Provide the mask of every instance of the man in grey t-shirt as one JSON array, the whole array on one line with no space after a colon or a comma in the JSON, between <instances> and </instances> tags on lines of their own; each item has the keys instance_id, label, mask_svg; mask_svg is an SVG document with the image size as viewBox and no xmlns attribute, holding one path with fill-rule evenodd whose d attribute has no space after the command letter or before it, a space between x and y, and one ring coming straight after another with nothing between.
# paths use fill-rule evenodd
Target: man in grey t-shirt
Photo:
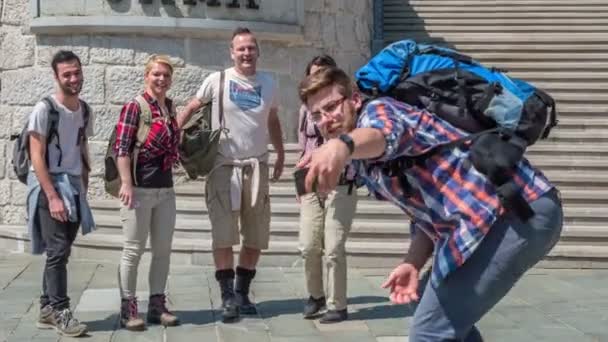
<instances>
[{"instance_id":1,"label":"man in grey t-shirt","mask_svg":"<svg viewBox=\"0 0 608 342\"><path fill-rule=\"evenodd\" d=\"M85 120L85 114L90 112L85 102L78 99L83 83L81 63L77 55L70 51L60 51L54 55L52 63L57 89L54 95L46 101L39 102L34 108L29 119L28 128L29 150L33 173L28 178L29 197L28 204L31 224L34 231L39 232L46 255L46 262L43 275L42 294L40 298L40 313L37 324L41 329L53 328L61 335L74 337L83 335L87 328L71 315L70 300L67 294L67 264L71 248L87 206L85 198L88 185L88 166L83 163L87 155L87 136L91 135L93 125L92 114ZM51 106L58 112L58 119L55 130L49 130Z\"/></svg>"}]
</instances>

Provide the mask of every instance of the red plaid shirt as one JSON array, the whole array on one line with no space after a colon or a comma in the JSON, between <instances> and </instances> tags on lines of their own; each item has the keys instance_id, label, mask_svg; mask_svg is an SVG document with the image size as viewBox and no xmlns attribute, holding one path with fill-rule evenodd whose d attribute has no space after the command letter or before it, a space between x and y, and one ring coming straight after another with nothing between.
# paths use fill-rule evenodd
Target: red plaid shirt
<instances>
[{"instance_id":1,"label":"red plaid shirt","mask_svg":"<svg viewBox=\"0 0 608 342\"><path fill-rule=\"evenodd\" d=\"M141 165L159 157L164 156L161 169L165 171L171 168L178 158L179 131L174 113L170 117L165 120L158 120L152 122L148 136L145 142L142 146L138 155L137 164ZM141 111L136 100L131 100L124 105L121 111L116 129L116 143L114 147L118 156L127 156L131 154L135 145L137 138L137 132ZM143 96L151 107L152 119L157 118L162 116L159 104L156 99L144 92ZM174 110L172 100L167 98L164 102L170 111Z\"/></svg>"}]
</instances>

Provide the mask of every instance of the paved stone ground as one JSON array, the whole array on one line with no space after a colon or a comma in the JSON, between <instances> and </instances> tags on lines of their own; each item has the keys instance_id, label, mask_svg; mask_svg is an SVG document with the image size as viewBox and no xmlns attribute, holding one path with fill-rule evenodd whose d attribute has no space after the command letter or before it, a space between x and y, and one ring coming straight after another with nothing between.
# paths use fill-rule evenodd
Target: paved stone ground
<instances>
[{"instance_id":1,"label":"paved stone ground","mask_svg":"<svg viewBox=\"0 0 608 342\"><path fill-rule=\"evenodd\" d=\"M168 285L171 308L183 321L182 326L167 329L151 325L145 332L133 333L117 328L118 293L116 286L116 265L84 260L72 260L69 266L70 276L70 296L78 318L88 324L90 333L83 341L206 341L242 342L247 341L298 342L318 341L381 342L407 341L408 325L413 307L391 305L384 290L379 287L389 269L349 269L349 303L350 321L324 327L313 320L302 320L301 313L304 297L302 268L260 268L252 289L259 311L259 316L247 317L234 324L219 323L218 301L219 293L211 268L173 265ZM608 270L548 270L536 269L529 272L512 292L480 322L479 327L487 341L581 342L608 341ZM37 298L39 291L43 258L20 254L0 256L0 341L66 341L71 339L58 337L54 331L37 330L34 325L38 312ZM139 296L144 300L147 296L147 265L142 265L139 283ZM139 309L146 309L148 303L142 302Z\"/></svg>"}]
</instances>

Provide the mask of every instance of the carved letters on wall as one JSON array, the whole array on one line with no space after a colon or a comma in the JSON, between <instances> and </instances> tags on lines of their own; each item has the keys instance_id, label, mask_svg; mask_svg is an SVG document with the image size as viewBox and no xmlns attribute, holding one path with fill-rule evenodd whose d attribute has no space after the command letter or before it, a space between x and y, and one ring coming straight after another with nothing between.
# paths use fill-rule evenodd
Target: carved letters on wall
<instances>
[{"instance_id":1,"label":"carved letters on wall","mask_svg":"<svg viewBox=\"0 0 608 342\"><path fill-rule=\"evenodd\" d=\"M218 0L182 0L184 5L195 5L199 2L205 2L207 6L214 7L220 6L223 4ZM240 8L240 0L229 0L224 4L229 8ZM254 0L247 0L246 8L258 10L260 5ZM161 0L162 4L175 4L175 0ZM154 0L139 0L140 3L145 4L152 4ZM114 2L119 2L123 0L108 0Z\"/></svg>"}]
</instances>

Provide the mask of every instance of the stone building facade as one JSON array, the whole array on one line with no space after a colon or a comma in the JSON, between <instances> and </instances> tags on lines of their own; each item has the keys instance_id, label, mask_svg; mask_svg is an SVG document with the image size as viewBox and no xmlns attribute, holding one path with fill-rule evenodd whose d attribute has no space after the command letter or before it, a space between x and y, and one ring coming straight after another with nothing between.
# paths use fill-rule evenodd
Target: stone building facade
<instances>
[{"instance_id":1,"label":"stone building facade","mask_svg":"<svg viewBox=\"0 0 608 342\"><path fill-rule=\"evenodd\" d=\"M93 169L91 191L94 198L104 197L100 176L103 170L102 157L111 131L115 124L122 104L143 90L143 64L152 53L170 54L177 67L170 96L182 105L192 96L208 73L231 65L229 54L229 37L235 26L248 26L259 36L261 47L260 69L274 72L280 88L280 115L286 141L295 142L298 106L297 85L310 58L319 53L332 54L341 66L351 73L369 57L372 25L372 0L255 0L260 9L247 8L248 0L241 0L237 9L225 6L233 0L220 0L221 7L210 7L202 0L0 0L0 224L19 224L24 222L25 187L14 178L10 161L12 144L9 140L10 134L18 132L34 104L55 89L49 58L59 49L71 49L82 58L85 80L82 97L91 104L96 116L95 134L92 138Z\"/></svg>"}]
</instances>

